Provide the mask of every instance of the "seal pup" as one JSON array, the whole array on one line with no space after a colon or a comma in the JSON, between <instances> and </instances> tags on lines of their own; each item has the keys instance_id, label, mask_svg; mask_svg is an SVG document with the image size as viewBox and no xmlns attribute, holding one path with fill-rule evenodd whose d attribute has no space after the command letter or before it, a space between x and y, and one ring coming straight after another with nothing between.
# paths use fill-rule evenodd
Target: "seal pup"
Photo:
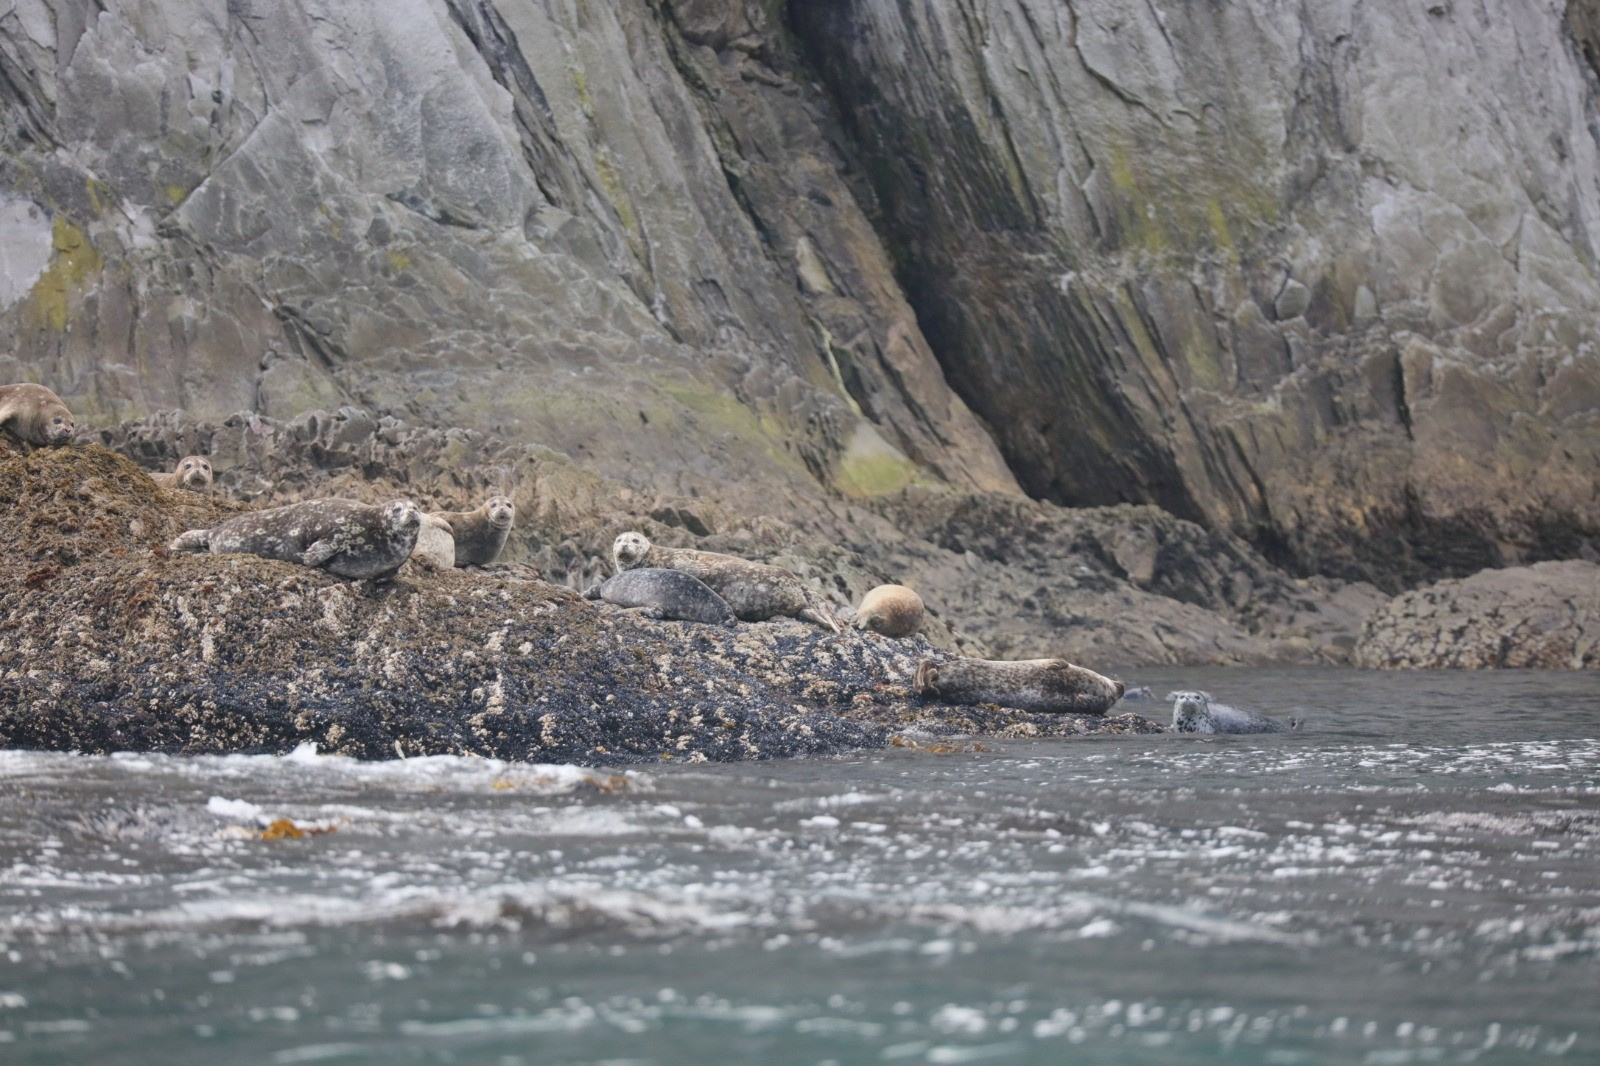
<instances>
[{"instance_id":1,"label":"seal pup","mask_svg":"<svg viewBox=\"0 0 1600 1066\"><path fill-rule=\"evenodd\" d=\"M430 512L429 516L445 522L453 538L455 566L486 565L494 560L503 548L514 521L515 511L513 500L503 495L493 495L472 512Z\"/></svg>"},{"instance_id":2,"label":"seal pup","mask_svg":"<svg viewBox=\"0 0 1600 1066\"><path fill-rule=\"evenodd\" d=\"M1187 733L1236 734L1285 732L1299 728L1300 722L1292 717L1287 722L1211 700L1209 694L1197 691L1176 691L1168 694L1167 699L1174 699L1172 731Z\"/></svg>"},{"instance_id":3,"label":"seal pup","mask_svg":"<svg viewBox=\"0 0 1600 1066\"><path fill-rule=\"evenodd\" d=\"M323 498L237 515L211 528L187 531L168 544L171 551L253 554L327 570L337 576L358 580L391 576L406 562L415 545L423 515L410 500L399 499L377 506L336 498Z\"/></svg>"},{"instance_id":4,"label":"seal pup","mask_svg":"<svg viewBox=\"0 0 1600 1066\"><path fill-rule=\"evenodd\" d=\"M410 558L411 562L427 569L448 570L456 567L456 551L454 537L449 523L436 515L430 513L423 515L416 543Z\"/></svg>"},{"instance_id":5,"label":"seal pup","mask_svg":"<svg viewBox=\"0 0 1600 1066\"><path fill-rule=\"evenodd\" d=\"M923 600L913 589L897 584L887 584L875 587L864 596L853 621L853 626L891 637L907 637L913 635L920 629L926 614Z\"/></svg>"},{"instance_id":6,"label":"seal pup","mask_svg":"<svg viewBox=\"0 0 1600 1066\"><path fill-rule=\"evenodd\" d=\"M683 571L664 568L645 567L622 571L583 593L586 599L603 601L626 608L643 608L642 614L655 619L678 619L713 624L731 625L736 622L733 610L726 601L701 580Z\"/></svg>"},{"instance_id":7,"label":"seal pup","mask_svg":"<svg viewBox=\"0 0 1600 1066\"><path fill-rule=\"evenodd\" d=\"M183 488L198 492L209 493L213 486L213 471L211 463L206 457L194 455L184 457L173 472L153 472L149 475L155 483L165 488Z\"/></svg>"},{"instance_id":8,"label":"seal pup","mask_svg":"<svg viewBox=\"0 0 1600 1066\"><path fill-rule=\"evenodd\" d=\"M1053 713L1102 714L1116 703L1124 693L1124 684L1062 659L1040 659L1017 661L999 661L956 657L942 662L927 658L919 662L913 683L919 697L955 704L991 703L1020 710Z\"/></svg>"},{"instance_id":9,"label":"seal pup","mask_svg":"<svg viewBox=\"0 0 1600 1066\"><path fill-rule=\"evenodd\" d=\"M654 546L641 532L629 531L618 535L613 544L613 559L618 572L645 567L678 570L698 578L726 601L739 620L758 621L780 615L789 616L829 627L836 633L841 630L831 608L796 575L780 567L758 563L722 553Z\"/></svg>"},{"instance_id":10,"label":"seal pup","mask_svg":"<svg viewBox=\"0 0 1600 1066\"><path fill-rule=\"evenodd\" d=\"M59 446L71 439L75 426L71 412L53 391L41 385L29 383L21 383L0 386L0 427L9 431L25 443L40 446Z\"/></svg>"}]
</instances>

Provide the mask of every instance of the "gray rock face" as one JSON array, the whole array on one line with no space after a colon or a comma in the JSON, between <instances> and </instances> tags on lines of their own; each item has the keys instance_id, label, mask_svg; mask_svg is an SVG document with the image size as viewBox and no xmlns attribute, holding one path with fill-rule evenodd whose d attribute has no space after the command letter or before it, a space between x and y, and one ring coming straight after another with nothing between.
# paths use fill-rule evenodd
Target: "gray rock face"
<instances>
[{"instance_id":1,"label":"gray rock face","mask_svg":"<svg viewBox=\"0 0 1600 1066\"><path fill-rule=\"evenodd\" d=\"M1600 148L1591 122L1598 82L1577 41L1593 50L1596 4L1458 4L1315 2L1206 4L1167 0L970 0L895 4L845 0L790 6L794 28L825 80L870 175L908 294L953 386L991 426L1025 489L1066 504L1145 502L1245 536L1303 571L1362 577L1386 586L1533 558L1570 556L1600 528L1600 351L1596 345Z\"/></svg>"},{"instance_id":2,"label":"gray rock face","mask_svg":"<svg viewBox=\"0 0 1600 1066\"><path fill-rule=\"evenodd\" d=\"M1371 668L1521 668L1600 669L1600 565L1583 561L1565 561L1483 572L1463 580L1450 580L1397 596L1373 614L1363 629L1356 651L1356 664Z\"/></svg>"},{"instance_id":3,"label":"gray rock face","mask_svg":"<svg viewBox=\"0 0 1600 1066\"><path fill-rule=\"evenodd\" d=\"M245 0L102 5L83 0L15 0L0 8L0 381L44 381L141 459L167 456L172 433L217 433L219 482L240 498L291 500L317 480L407 480L468 496L506 484L480 451L546 480L517 499L533 521L519 550L555 575L586 585L622 517L663 514L646 532L712 550L789 549L865 585L914 575L998 653L1118 661L1245 661L1338 655L1372 589L1299 588L1272 567L1368 580L1386 589L1509 562L1579 556L1600 529L1600 359L1595 342L1600 154L1592 129L1600 5L1426 4L1004 0L793 3L663 0L567 6L539 0ZM937 525L963 507L1022 525L949 537ZM1138 505L1126 524L1021 500L1017 487L1056 505ZM1227 548L1184 563L1175 552L1205 536ZM1023 528L1049 543L1018 551Z\"/></svg>"}]
</instances>

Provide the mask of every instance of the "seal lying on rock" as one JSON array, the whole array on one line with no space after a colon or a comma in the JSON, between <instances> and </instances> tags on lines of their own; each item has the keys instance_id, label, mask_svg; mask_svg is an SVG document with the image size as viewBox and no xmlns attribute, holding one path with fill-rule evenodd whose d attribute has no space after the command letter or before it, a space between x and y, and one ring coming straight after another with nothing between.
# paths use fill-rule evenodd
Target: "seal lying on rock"
<instances>
[{"instance_id":1,"label":"seal lying on rock","mask_svg":"<svg viewBox=\"0 0 1600 1066\"><path fill-rule=\"evenodd\" d=\"M429 517L439 519L446 523L453 538L454 566L486 565L494 560L503 548L514 521L515 511L513 500L503 495L493 495L472 512L430 512Z\"/></svg>"},{"instance_id":2,"label":"seal lying on rock","mask_svg":"<svg viewBox=\"0 0 1600 1066\"><path fill-rule=\"evenodd\" d=\"M44 386L29 383L0 386L0 428L7 430L29 445L54 446L65 444L73 435L74 421L69 410L54 392Z\"/></svg>"},{"instance_id":3,"label":"seal lying on rock","mask_svg":"<svg viewBox=\"0 0 1600 1066\"><path fill-rule=\"evenodd\" d=\"M1299 728L1300 723L1291 717L1287 723L1253 712L1212 701L1208 693L1196 691L1174 691L1166 697L1174 700L1172 728L1175 732L1194 733L1235 734L1284 732Z\"/></svg>"},{"instance_id":4,"label":"seal lying on rock","mask_svg":"<svg viewBox=\"0 0 1600 1066\"><path fill-rule=\"evenodd\" d=\"M211 463L206 457L195 455L184 457L173 472L153 472L149 475L155 483L166 488L182 488L200 492L210 493L213 485L213 471Z\"/></svg>"},{"instance_id":5,"label":"seal lying on rock","mask_svg":"<svg viewBox=\"0 0 1600 1066\"><path fill-rule=\"evenodd\" d=\"M324 498L238 515L211 528L185 532L171 542L168 550L221 553L240 552L322 568L342 578L363 579L391 576L407 561L416 542L422 516L414 504L403 499L376 506L335 498Z\"/></svg>"},{"instance_id":6,"label":"seal lying on rock","mask_svg":"<svg viewBox=\"0 0 1600 1066\"><path fill-rule=\"evenodd\" d=\"M1102 714L1120 699L1125 689L1122 683L1061 659L1040 659L1017 661L1000 661L966 658L952 658L942 662L926 658L918 664L914 684L918 695L924 699L957 704L992 704L1029 711L1060 713Z\"/></svg>"},{"instance_id":7,"label":"seal lying on rock","mask_svg":"<svg viewBox=\"0 0 1600 1066\"><path fill-rule=\"evenodd\" d=\"M732 625L735 621L734 613L726 601L701 580L683 571L663 568L645 567L623 571L584 592L585 599L600 600L626 608L643 608L644 615L658 619L678 619L714 624Z\"/></svg>"},{"instance_id":8,"label":"seal lying on rock","mask_svg":"<svg viewBox=\"0 0 1600 1066\"><path fill-rule=\"evenodd\" d=\"M423 515L416 543L409 561L426 569L449 570L456 566L455 542L450 524L436 515L431 513Z\"/></svg>"},{"instance_id":9,"label":"seal lying on rock","mask_svg":"<svg viewBox=\"0 0 1600 1066\"><path fill-rule=\"evenodd\" d=\"M781 615L802 619L840 631L832 609L796 575L780 567L753 562L729 555L692 549L656 547L640 532L631 531L620 534L613 544L613 558L618 572L645 567L678 570L698 578L726 601L739 620L758 621Z\"/></svg>"},{"instance_id":10,"label":"seal lying on rock","mask_svg":"<svg viewBox=\"0 0 1600 1066\"><path fill-rule=\"evenodd\" d=\"M875 587L864 596L853 623L856 628L865 629L890 637L905 637L913 635L920 629L925 615L924 602L915 591L902 585L888 584Z\"/></svg>"}]
</instances>

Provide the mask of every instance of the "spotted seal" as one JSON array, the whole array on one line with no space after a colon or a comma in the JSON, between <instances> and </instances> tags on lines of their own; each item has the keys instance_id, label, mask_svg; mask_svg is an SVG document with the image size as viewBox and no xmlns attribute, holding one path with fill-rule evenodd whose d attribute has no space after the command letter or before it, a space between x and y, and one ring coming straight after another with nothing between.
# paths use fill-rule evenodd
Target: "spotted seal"
<instances>
[{"instance_id":1,"label":"spotted seal","mask_svg":"<svg viewBox=\"0 0 1600 1066\"><path fill-rule=\"evenodd\" d=\"M1218 702L1214 702L1207 693L1187 690L1170 692L1166 698L1174 700L1172 727L1173 732L1225 734L1273 733L1290 731L1299 728L1300 722L1292 717L1287 722Z\"/></svg>"},{"instance_id":2,"label":"spotted seal","mask_svg":"<svg viewBox=\"0 0 1600 1066\"><path fill-rule=\"evenodd\" d=\"M678 570L698 578L726 601L739 620L760 621L782 614L829 627L836 632L841 631L832 609L795 574L780 567L753 562L726 554L690 549L667 548L653 545L642 533L631 531L620 534L613 543L613 559L618 572L645 567Z\"/></svg>"},{"instance_id":3,"label":"spotted seal","mask_svg":"<svg viewBox=\"0 0 1600 1066\"><path fill-rule=\"evenodd\" d=\"M473 511L459 512L430 512L429 517L440 519L446 523L453 538L455 566L486 565L494 560L502 550L514 522L515 510L513 500L503 495L492 495Z\"/></svg>"},{"instance_id":4,"label":"spotted seal","mask_svg":"<svg viewBox=\"0 0 1600 1066\"><path fill-rule=\"evenodd\" d=\"M165 488L183 488L198 492L209 493L213 486L213 468L208 458L197 455L191 455L183 458L172 472L153 472L149 475L155 483Z\"/></svg>"},{"instance_id":5,"label":"spotted seal","mask_svg":"<svg viewBox=\"0 0 1600 1066\"><path fill-rule=\"evenodd\" d=\"M169 551L253 554L323 569L340 577L365 579L391 576L404 564L414 548L423 515L410 501L401 499L377 506L336 498L323 498L237 515L211 528L187 531L169 543Z\"/></svg>"},{"instance_id":6,"label":"spotted seal","mask_svg":"<svg viewBox=\"0 0 1600 1066\"><path fill-rule=\"evenodd\" d=\"M25 443L40 446L60 446L70 440L75 427L71 412L53 391L44 386L30 383L21 383L0 386L0 428L7 430Z\"/></svg>"},{"instance_id":7,"label":"spotted seal","mask_svg":"<svg viewBox=\"0 0 1600 1066\"><path fill-rule=\"evenodd\" d=\"M733 625L735 621L734 613L726 601L701 580L683 571L665 568L644 567L622 571L583 593L586 599L600 600L626 608L643 608L644 615L658 619L678 619L713 624Z\"/></svg>"},{"instance_id":8,"label":"spotted seal","mask_svg":"<svg viewBox=\"0 0 1600 1066\"><path fill-rule=\"evenodd\" d=\"M923 600L914 590L898 584L887 584L875 587L864 596L853 621L855 627L891 637L905 637L913 635L920 629L926 614Z\"/></svg>"},{"instance_id":9,"label":"spotted seal","mask_svg":"<svg viewBox=\"0 0 1600 1066\"><path fill-rule=\"evenodd\" d=\"M1016 661L999 661L957 657L942 661L927 658L918 663L914 683L918 695L924 699L956 704L990 703L1027 711L1062 713L1102 714L1122 698L1124 684L1062 659L1039 659Z\"/></svg>"}]
</instances>

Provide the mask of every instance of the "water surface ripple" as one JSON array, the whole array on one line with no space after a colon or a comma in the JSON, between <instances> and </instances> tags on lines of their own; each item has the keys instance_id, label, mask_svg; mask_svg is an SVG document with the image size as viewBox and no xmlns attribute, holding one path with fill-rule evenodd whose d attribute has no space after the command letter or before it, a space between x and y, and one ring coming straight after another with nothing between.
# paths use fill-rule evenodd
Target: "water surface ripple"
<instances>
[{"instance_id":1,"label":"water surface ripple","mask_svg":"<svg viewBox=\"0 0 1600 1066\"><path fill-rule=\"evenodd\" d=\"M621 772L440 757L372 765L317 755L181 758L0 752L0 1053L6 1063L399 1062L1154 1062L1366 1063L1600 1061L1600 680L1588 674L1167 670L1124 675L1154 688L1197 687L1238 706L1307 720L1298 734L1230 737L1169 736L965 744L910 738L907 747L843 758Z\"/></svg>"}]
</instances>

